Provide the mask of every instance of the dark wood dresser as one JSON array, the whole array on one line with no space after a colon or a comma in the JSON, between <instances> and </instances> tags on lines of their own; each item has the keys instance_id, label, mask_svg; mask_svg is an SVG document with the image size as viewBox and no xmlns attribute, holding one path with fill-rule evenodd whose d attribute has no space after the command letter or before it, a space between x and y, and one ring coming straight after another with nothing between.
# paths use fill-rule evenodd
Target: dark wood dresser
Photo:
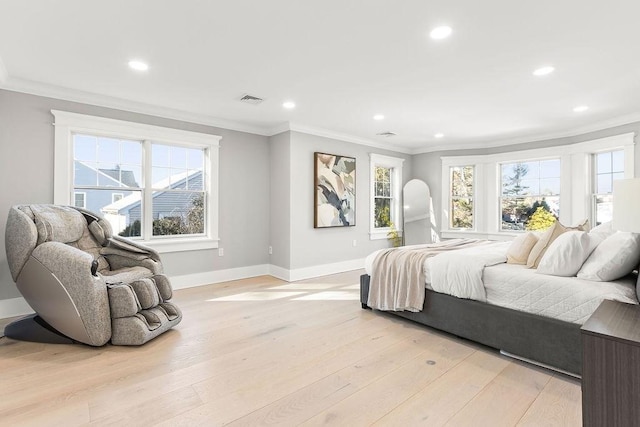
<instances>
[{"instance_id":1,"label":"dark wood dresser","mask_svg":"<svg viewBox=\"0 0 640 427\"><path fill-rule=\"evenodd\" d=\"M640 426L640 306L605 300L582 327L583 364L582 373L582 409L584 426Z\"/></svg>"}]
</instances>

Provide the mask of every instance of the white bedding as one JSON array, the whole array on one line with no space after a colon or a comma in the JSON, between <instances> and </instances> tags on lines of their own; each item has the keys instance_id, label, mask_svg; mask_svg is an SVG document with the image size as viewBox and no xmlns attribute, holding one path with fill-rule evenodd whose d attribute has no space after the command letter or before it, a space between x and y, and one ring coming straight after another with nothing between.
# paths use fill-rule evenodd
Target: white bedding
<instances>
[{"instance_id":1,"label":"white bedding","mask_svg":"<svg viewBox=\"0 0 640 427\"><path fill-rule=\"evenodd\" d=\"M637 304L634 278L626 278L611 282L598 282L581 279L574 277L562 277L536 273L536 269L529 269L524 266L504 263L484 268L483 280L486 292L486 302L491 304L553 318L567 322L583 324L605 298L628 303Z\"/></svg>"},{"instance_id":2,"label":"white bedding","mask_svg":"<svg viewBox=\"0 0 640 427\"><path fill-rule=\"evenodd\" d=\"M432 258L430 264L423 268L428 268L430 272L431 286L434 291L447 294L461 298L465 298L485 302L486 297L482 279L484 269L490 266L506 262L507 258L506 253L510 244L509 242L501 242L479 241L481 245L440 254Z\"/></svg>"},{"instance_id":3,"label":"white bedding","mask_svg":"<svg viewBox=\"0 0 640 427\"><path fill-rule=\"evenodd\" d=\"M638 304L634 278L626 278L611 282L598 282L570 277L561 277L535 273L536 269L529 269L522 265L501 263L493 265L485 260L487 267L483 267L482 279L487 303L578 324L584 323L604 299L616 300L627 303ZM427 258L423 266L426 279L426 288L432 290L432 273L434 261L444 254L431 258ZM507 250L510 242L496 242L488 258ZM372 265L379 251L375 251L365 259L365 272L371 276ZM445 262L449 267L453 266L456 258L451 254L446 254L451 258ZM466 260L460 252L478 250L478 248L458 251L458 261Z\"/></svg>"}]
</instances>

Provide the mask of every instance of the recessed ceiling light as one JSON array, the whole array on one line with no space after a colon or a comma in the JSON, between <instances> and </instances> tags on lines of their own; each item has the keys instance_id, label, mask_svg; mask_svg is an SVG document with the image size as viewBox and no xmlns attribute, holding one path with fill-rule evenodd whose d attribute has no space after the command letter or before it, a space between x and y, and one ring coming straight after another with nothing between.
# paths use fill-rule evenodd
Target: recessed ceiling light
<instances>
[{"instance_id":1,"label":"recessed ceiling light","mask_svg":"<svg viewBox=\"0 0 640 427\"><path fill-rule=\"evenodd\" d=\"M553 66L545 66L535 70L533 73L533 75L538 76L542 76L550 74L555 70Z\"/></svg>"},{"instance_id":2,"label":"recessed ceiling light","mask_svg":"<svg viewBox=\"0 0 640 427\"><path fill-rule=\"evenodd\" d=\"M573 109L574 112L583 112L588 110L590 108L586 105L579 105L581 106L577 106L574 108Z\"/></svg>"},{"instance_id":3,"label":"recessed ceiling light","mask_svg":"<svg viewBox=\"0 0 640 427\"><path fill-rule=\"evenodd\" d=\"M450 36L452 32L452 28L448 26L445 25L434 28L430 33L430 37L437 40L444 39Z\"/></svg>"},{"instance_id":4,"label":"recessed ceiling light","mask_svg":"<svg viewBox=\"0 0 640 427\"><path fill-rule=\"evenodd\" d=\"M147 71L149 67L148 64L142 61L136 60L130 60L128 64L130 68L131 68L137 71Z\"/></svg>"},{"instance_id":5,"label":"recessed ceiling light","mask_svg":"<svg viewBox=\"0 0 640 427\"><path fill-rule=\"evenodd\" d=\"M282 106L287 109L292 109L296 106L294 102L290 101L287 101L283 103Z\"/></svg>"},{"instance_id":6,"label":"recessed ceiling light","mask_svg":"<svg viewBox=\"0 0 640 427\"><path fill-rule=\"evenodd\" d=\"M444 134L442 133L437 133L433 135L435 136L433 137L440 139L438 138L443 138L444 136Z\"/></svg>"},{"instance_id":7,"label":"recessed ceiling light","mask_svg":"<svg viewBox=\"0 0 640 427\"><path fill-rule=\"evenodd\" d=\"M373 116L373 119L376 120L382 120L386 117L385 116L381 114L377 114Z\"/></svg>"}]
</instances>

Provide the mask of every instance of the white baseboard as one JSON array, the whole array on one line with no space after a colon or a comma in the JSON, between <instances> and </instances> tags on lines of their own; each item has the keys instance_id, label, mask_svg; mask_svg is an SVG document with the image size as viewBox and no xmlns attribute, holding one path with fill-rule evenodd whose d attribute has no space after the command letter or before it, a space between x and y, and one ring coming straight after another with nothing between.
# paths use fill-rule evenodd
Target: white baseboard
<instances>
[{"instance_id":1,"label":"white baseboard","mask_svg":"<svg viewBox=\"0 0 640 427\"><path fill-rule=\"evenodd\" d=\"M213 271L177 276L170 276L171 283L174 290L182 289L216 283L236 280L270 274L270 265L266 264L252 266L235 268L231 269Z\"/></svg>"},{"instance_id":2,"label":"white baseboard","mask_svg":"<svg viewBox=\"0 0 640 427\"><path fill-rule=\"evenodd\" d=\"M278 266L267 264L213 271L174 276L169 276L174 290L189 288L215 283L237 280L264 275L270 275L288 282L307 279L359 269L364 267L364 259L355 259L353 260L289 270ZM0 318L7 318L34 313L23 297L10 299L0 300Z\"/></svg>"},{"instance_id":3,"label":"white baseboard","mask_svg":"<svg viewBox=\"0 0 640 427\"><path fill-rule=\"evenodd\" d=\"M289 271L289 279L286 281L292 281L303 280L327 275L360 269L364 268L365 258L356 259L340 262L320 265L290 270Z\"/></svg>"},{"instance_id":4,"label":"white baseboard","mask_svg":"<svg viewBox=\"0 0 640 427\"><path fill-rule=\"evenodd\" d=\"M291 270L290 270L274 265L269 264L269 274L272 276L285 281L289 282L291 281L290 276L291 278Z\"/></svg>"},{"instance_id":5,"label":"white baseboard","mask_svg":"<svg viewBox=\"0 0 640 427\"><path fill-rule=\"evenodd\" d=\"M32 314L34 311L24 299L23 297L19 297L10 299L0 300L0 318L7 318Z\"/></svg>"}]
</instances>

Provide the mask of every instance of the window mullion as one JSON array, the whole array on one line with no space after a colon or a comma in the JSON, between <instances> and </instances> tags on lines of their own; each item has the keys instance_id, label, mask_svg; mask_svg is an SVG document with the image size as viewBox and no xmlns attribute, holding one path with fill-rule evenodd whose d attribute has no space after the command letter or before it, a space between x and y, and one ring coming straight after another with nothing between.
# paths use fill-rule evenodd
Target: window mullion
<instances>
[{"instance_id":1,"label":"window mullion","mask_svg":"<svg viewBox=\"0 0 640 427\"><path fill-rule=\"evenodd\" d=\"M149 240L152 238L153 228L153 218L152 197L153 193L152 184L152 158L151 141L147 140L143 140L143 166L142 213L142 236L143 240Z\"/></svg>"}]
</instances>

